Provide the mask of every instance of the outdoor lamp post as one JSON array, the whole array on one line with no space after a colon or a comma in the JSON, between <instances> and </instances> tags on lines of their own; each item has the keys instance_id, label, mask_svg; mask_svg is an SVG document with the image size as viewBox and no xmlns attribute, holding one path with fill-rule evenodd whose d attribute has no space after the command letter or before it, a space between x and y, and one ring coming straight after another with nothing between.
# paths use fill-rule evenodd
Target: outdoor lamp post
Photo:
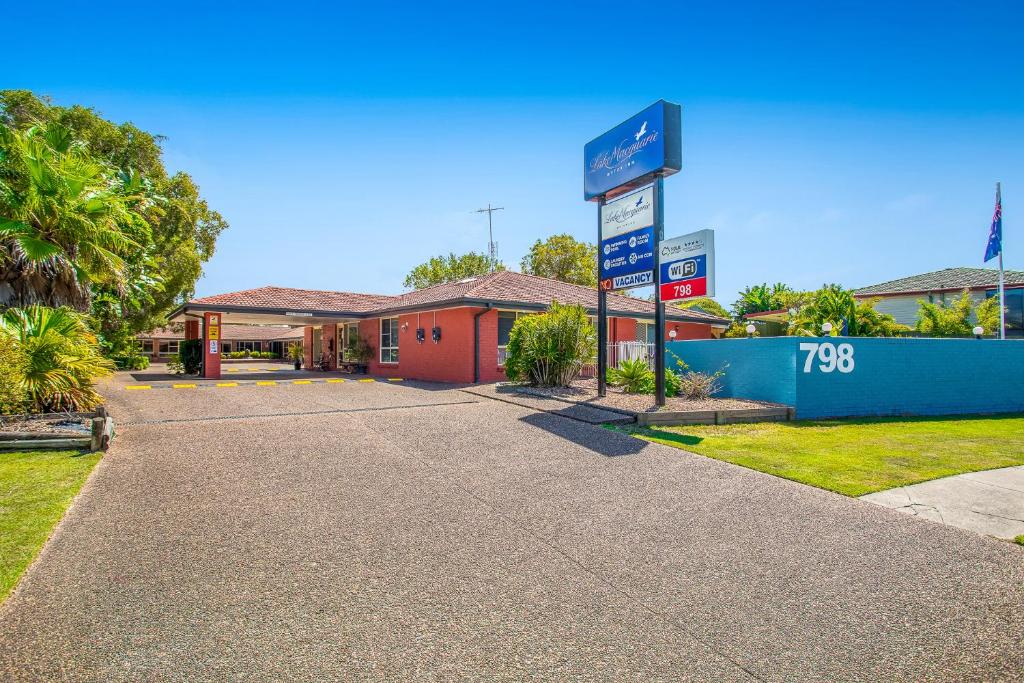
<instances>
[{"instance_id":1,"label":"outdoor lamp post","mask_svg":"<svg viewBox=\"0 0 1024 683\"><path fill-rule=\"evenodd\" d=\"M984 328L981 325L973 327L973 332L976 339L981 339L984 332Z\"/></svg>"},{"instance_id":2,"label":"outdoor lamp post","mask_svg":"<svg viewBox=\"0 0 1024 683\"><path fill-rule=\"evenodd\" d=\"M821 329L823 336L829 336L833 328L832 324L830 322L826 322L822 324Z\"/></svg>"},{"instance_id":3,"label":"outdoor lamp post","mask_svg":"<svg viewBox=\"0 0 1024 683\"><path fill-rule=\"evenodd\" d=\"M753 323L746 325L746 331L748 335L748 338L753 338L754 333L756 329Z\"/></svg>"}]
</instances>

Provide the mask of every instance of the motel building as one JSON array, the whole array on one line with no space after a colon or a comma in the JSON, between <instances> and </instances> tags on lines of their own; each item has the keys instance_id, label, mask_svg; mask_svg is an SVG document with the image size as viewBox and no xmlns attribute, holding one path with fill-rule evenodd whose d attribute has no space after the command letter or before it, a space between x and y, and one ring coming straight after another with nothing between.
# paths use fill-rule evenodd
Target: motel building
<instances>
[{"instance_id":1,"label":"motel building","mask_svg":"<svg viewBox=\"0 0 1024 683\"><path fill-rule=\"evenodd\" d=\"M371 375L455 383L491 382L505 380L504 359L510 331L517 317L545 311L552 301L583 305L591 316L596 316L597 289L509 271L502 271L393 296L284 288L271 286L199 298L184 304L170 316L170 323L183 323L186 339L204 339L204 377L220 378L221 331L232 325L261 325L302 327L306 368L323 365L326 370L354 361L350 349L360 338L374 350L366 368ZM653 352L655 308L651 302L609 292L607 299L610 360L619 352L632 355L646 348ZM666 315L666 339L708 339L720 336L730 321L696 310L684 310L669 306Z\"/></svg>"}]
</instances>

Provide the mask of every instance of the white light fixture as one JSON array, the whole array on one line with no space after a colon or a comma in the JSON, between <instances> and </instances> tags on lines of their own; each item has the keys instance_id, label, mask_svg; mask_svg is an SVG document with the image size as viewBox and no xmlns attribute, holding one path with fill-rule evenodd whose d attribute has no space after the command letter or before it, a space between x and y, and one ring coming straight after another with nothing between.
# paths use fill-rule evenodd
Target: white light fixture
<instances>
[{"instance_id":1,"label":"white light fixture","mask_svg":"<svg viewBox=\"0 0 1024 683\"><path fill-rule=\"evenodd\" d=\"M981 339L984 332L984 328L980 325L973 328L973 333L977 339Z\"/></svg>"},{"instance_id":2,"label":"white light fixture","mask_svg":"<svg viewBox=\"0 0 1024 683\"><path fill-rule=\"evenodd\" d=\"M677 332L674 328L669 331L669 337L673 340L677 337Z\"/></svg>"},{"instance_id":3,"label":"white light fixture","mask_svg":"<svg viewBox=\"0 0 1024 683\"><path fill-rule=\"evenodd\" d=\"M746 331L749 337L752 337L756 329L755 325L751 323L746 326Z\"/></svg>"},{"instance_id":4,"label":"white light fixture","mask_svg":"<svg viewBox=\"0 0 1024 683\"><path fill-rule=\"evenodd\" d=\"M829 335L833 329L833 325L829 322L824 322L821 327L822 333L825 335Z\"/></svg>"}]
</instances>

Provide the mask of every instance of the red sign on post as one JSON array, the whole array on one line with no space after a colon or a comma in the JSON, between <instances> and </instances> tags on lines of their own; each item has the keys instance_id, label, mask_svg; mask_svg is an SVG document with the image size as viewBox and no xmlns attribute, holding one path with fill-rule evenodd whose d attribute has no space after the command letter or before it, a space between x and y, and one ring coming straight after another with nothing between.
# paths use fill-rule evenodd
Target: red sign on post
<instances>
[{"instance_id":1,"label":"red sign on post","mask_svg":"<svg viewBox=\"0 0 1024 683\"><path fill-rule=\"evenodd\" d=\"M671 301L695 297L701 297L707 295L707 278L703 277L681 282L667 282L660 285L661 301Z\"/></svg>"}]
</instances>

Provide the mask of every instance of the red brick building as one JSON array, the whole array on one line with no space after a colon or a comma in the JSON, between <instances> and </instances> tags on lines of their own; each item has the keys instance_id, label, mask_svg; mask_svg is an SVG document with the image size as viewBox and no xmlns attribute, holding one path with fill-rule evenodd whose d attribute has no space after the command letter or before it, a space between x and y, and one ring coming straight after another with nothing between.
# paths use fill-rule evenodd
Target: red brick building
<instances>
[{"instance_id":1,"label":"red brick building","mask_svg":"<svg viewBox=\"0 0 1024 683\"><path fill-rule=\"evenodd\" d=\"M597 293L595 289L509 271L502 271L394 296L268 287L198 298L179 308L172 316L172 322L185 322L188 339L203 336L207 341L207 376L219 376L219 359L211 358L207 328L237 323L303 326L307 367L322 359L332 368L348 360L354 340L361 338L374 350L368 372L383 376L462 383L504 380L503 359L509 331L517 316L544 311L552 301L583 305L592 316L596 315ZM609 344L654 340L654 307L651 302L612 293L608 295ZM729 321L700 311L667 307L667 336L674 332L676 339L703 339L719 336Z\"/></svg>"}]
</instances>

